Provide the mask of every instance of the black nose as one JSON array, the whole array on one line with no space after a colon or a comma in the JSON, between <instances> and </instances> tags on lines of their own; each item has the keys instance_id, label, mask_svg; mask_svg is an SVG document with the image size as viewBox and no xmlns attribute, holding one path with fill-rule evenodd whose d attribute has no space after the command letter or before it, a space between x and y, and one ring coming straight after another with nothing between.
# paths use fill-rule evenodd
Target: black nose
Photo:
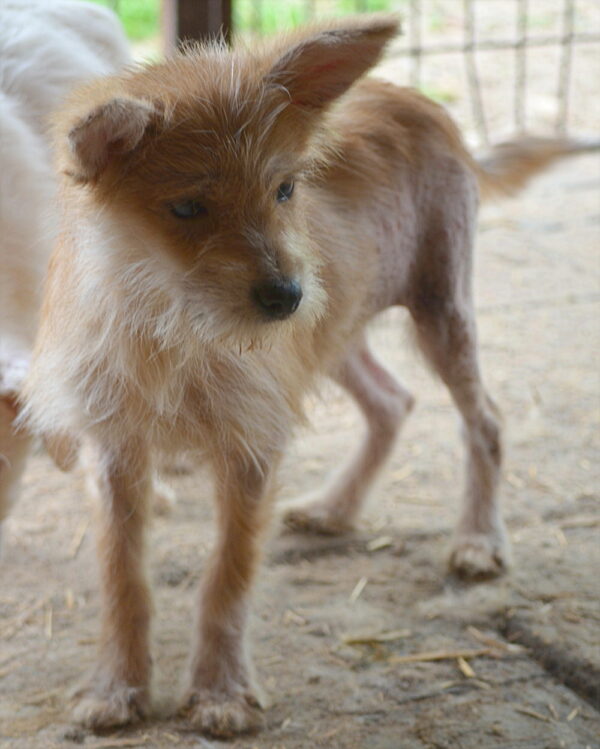
<instances>
[{"instance_id":1,"label":"black nose","mask_svg":"<svg viewBox=\"0 0 600 749\"><path fill-rule=\"evenodd\" d=\"M288 279L281 279L283 280L271 281L254 286L253 293L254 299L258 306L265 315L274 320L281 320L286 318L296 311L300 303L302 296L302 290L300 285L296 280Z\"/></svg>"}]
</instances>

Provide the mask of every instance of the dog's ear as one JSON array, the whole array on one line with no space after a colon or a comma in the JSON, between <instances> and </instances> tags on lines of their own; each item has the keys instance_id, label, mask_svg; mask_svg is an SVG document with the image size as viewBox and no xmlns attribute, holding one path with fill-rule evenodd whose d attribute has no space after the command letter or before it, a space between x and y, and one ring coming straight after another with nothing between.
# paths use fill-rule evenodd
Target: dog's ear
<instances>
[{"instance_id":1,"label":"dog's ear","mask_svg":"<svg viewBox=\"0 0 600 749\"><path fill-rule=\"evenodd\" d=\"M133 150L141 140L148 125L156 112L151 103L133 98L118 97L98 106L86 115L75 122L68 132L68 143L71 156L69 174L80 182L92 181L99 176L113 156L121 155Z\"/></svg>"},{"instance_id":2,"label":"dog's ear","mask_svg":"<svg viewBox=\"0 0 600 749\"><path fill-rule=\"evenodd\" d=\"M387 42L399 32L399 21L395 16L375 15L360 18L346 25L321 31L313 36L305 39L290 49L275 63L267 77L267 83L286 89L293 104L308 109L320 109L340 96L362 75L377 63Z\"/></svg>"}]
</instances>

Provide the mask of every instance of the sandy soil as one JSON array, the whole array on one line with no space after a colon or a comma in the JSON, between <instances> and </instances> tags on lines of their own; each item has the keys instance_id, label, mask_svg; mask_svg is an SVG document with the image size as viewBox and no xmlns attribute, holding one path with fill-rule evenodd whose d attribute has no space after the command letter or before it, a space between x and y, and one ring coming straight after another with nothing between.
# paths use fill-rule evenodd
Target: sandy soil
<instances>
[{"instance_id":1,"label":"sandy soil","mask_svg":"<svg viewBox=\"0 0 600 749\"><path fill-rule=\"evenodd\" d=\"M600 410L599 159L590 155L568 161L542 177L522 197L483 209L477 249L477 292L483 363L488 386L505 413L508 453L501 492L514 547L514 568L508 576L491 583L464 587L446 576L445 549L458 507L462 457L455 413L443 388L429 375L410 346L403 310L392 310L375 323L371 334L377 352L420 399L355 535L340 539L314 539L272 532L256 592L252 639L258 674L270 702L263 734L230 742L231 747L416 749L479 748L583 749L600 746L600 664L598 423ZM191 734L170 715L186 660L195 586L212 538L210 484L202 470L172 479L178 500L170 516L157 518L150 533L155 597L156 719L140 728L97 738L68 728L68 690L94 661L98 600L89 508L81 476L61 474L42 453L28 466L22 500L6 524L0 588L0 747L43 749L81 744L89 749L113 747L210 747L218 744ZM358 438L361 419L341 393L332 388L311 405L314 427L300 434L282 470L281 502L320 484L331 466L340 462ZM445 650L450 657L434 662L402 662L402 656ZM487 651L459 660L453 652Z\"/></svg>"}]
</instances>

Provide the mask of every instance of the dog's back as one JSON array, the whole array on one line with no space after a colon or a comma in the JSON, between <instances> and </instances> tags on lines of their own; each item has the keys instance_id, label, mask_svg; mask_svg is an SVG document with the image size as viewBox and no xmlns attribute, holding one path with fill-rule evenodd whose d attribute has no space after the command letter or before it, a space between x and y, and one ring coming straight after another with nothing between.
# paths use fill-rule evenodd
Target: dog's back
<instances>
[{"instance_id":1,"label":"dog's back","mask_svg":"<svg viewBox=\"0 0 600 749\"><path fill-rule=\"evenodd\" d=\"M92 77L107 74L128 63L130 58L126 39L116 17L106 9L78 0L62 0L50 3L39 0L10 0L0 5L0 90L18 104L24 123L42 135L46 132L48 116L56 109L73 86Z\"/></svg>"}]
</instances>

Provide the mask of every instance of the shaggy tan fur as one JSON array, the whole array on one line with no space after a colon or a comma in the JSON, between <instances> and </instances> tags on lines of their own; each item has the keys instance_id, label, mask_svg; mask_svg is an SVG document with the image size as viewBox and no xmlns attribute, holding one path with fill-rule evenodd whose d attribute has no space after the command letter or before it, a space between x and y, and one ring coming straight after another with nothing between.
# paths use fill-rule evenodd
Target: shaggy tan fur
<instances>
[{"instance_id":1,"label":"shaggy tan fur","mask_svg":"<svg viewBox=\"0 0 600 749\"><path fill-rule=\"evenodd\" d=\"M533 164L513 155L529 153L527 144L513 146L511 169L485 174L464 149L459 132L443 110L414 91L362 77L398 30L394 17L368 16L286 35L253 50L211 44L81 89L55 122L62 180L63 229L51 263L33 366L26 388L28 424L60 446L83 437L92 443L101 508L99 552L102 567L103 627L97 670L79 696L76 718L95 728L137 720L148 712L150 596L143 572L143 534L149 466L156 454L192 448L208 456L214 468L219 537L202 581L184 712L193 726L220 737L257 728L262 720L244 639L249 594L259 557L260 533L269 512L275 468L302 410L303 397L322 373L332 376L355 398L365 414L369 430L358 454L320 497L289 510L287 522L297 528L337 533L351 525L414 400L370 354L363 331L366 323L390 304L409 307L423 352L450 390L463 419L467 452L466 497L450 560L455 571L472 576L496 575L507 565L507 542L496 499L501 452L497 413L480 380L471 290L471 256L478 199L477 178L496 186L517 184Z\"/></svg>"}]
</instances>

